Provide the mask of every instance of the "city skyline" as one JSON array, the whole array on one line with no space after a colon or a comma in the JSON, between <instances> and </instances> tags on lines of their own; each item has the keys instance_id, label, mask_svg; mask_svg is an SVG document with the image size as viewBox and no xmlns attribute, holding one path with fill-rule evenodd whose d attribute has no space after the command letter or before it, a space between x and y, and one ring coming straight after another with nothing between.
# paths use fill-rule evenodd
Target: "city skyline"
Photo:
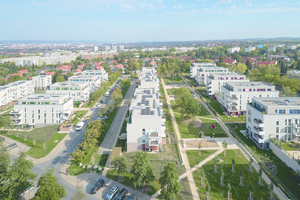
<instances>
[{"instance_id":1,"label":"city skyline","mask_svg":"<svg viewBox=\"0 0 300 200\"><path fill-rule=\"evenodd\" d=\"M262 3L256 0L234 1L236 0L212 1L203 0L195 1L165 1L161 0L151 1L146 1L125 0L127 1L114 0L109 2L92 0L75 0L71 1L67 0L45 0L41 1L33 0L30 1L18 0L0 2L0 17L4 28L0 35L0 40L92 40L104 42L115 42L170 41L217 40L256 38L299 37L299 27L292 25L296 24L300 14L300 2L295 2L290 0L285 2L275 1L265 1Z\"/></svg>"}]
</instances>

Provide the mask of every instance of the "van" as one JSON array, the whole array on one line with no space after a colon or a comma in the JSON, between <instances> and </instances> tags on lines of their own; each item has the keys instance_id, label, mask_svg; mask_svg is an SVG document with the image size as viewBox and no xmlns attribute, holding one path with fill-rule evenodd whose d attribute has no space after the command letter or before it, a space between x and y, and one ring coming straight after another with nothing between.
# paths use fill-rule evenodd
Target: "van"
<instances>
[{"instance_id":1,"label":"van","mask_svg":"<svg viewBox=\"0 0 300 200\"><path fill-rule=\"evenodd\" d=\"M84 125L84 122L79 122L76 127L76 131L80 131Z\"/></svg>"},{"instance_id":2,"label":"van","mask_svg":"<svg viewBox=\"0 0 300 200\"><path fill-rule=\"evenodd\" d=\"M105 95L107 98L109 96L109 92L106 92Z\"/></svg>"}]
</instances>

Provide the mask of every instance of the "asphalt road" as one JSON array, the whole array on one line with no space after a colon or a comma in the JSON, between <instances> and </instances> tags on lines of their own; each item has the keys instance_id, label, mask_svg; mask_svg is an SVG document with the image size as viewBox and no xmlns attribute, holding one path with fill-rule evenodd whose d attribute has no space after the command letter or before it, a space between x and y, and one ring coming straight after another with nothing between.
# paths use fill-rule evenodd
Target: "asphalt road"
<instances>
[{"instance_id":1,"label":"asphalt road","mask_svg":"<svg viewBox=\"0 0 300 200\"><path fill-rule=\"evenodd\" d=\"M54 174L58 179L58 183L64 187L66 191L67 195L67 196L62 199L68 200L72 198L75 187L65 182L61 179L59 174L62 167L69 158L74 149L76 149L81 139L84 135L86 131L86 124L82 129L81 131L75 131L74 129L69 133L71 138L66 144L66 145L62 147L60 151L51 159L43 163L41 163L34 165L33 172L38 174L37 180L43 173L45 173L47 169L55 168ZM87 113L91 115L91 121L96 120L99 110L104 108L107 104L109 101L109 97L107 97L106 96L104 104L103 102L100 107L92 107L90 111ZM94 196L88 194L88 198L92 200L97 199L99 199ZM124 75L120 78L125 79L123 78L128 78L128 75ZM113 88L116 89L117 85L114 85ZM37 184L37 181L34 181L35 185Z\"/></svg>"}]
</instances>

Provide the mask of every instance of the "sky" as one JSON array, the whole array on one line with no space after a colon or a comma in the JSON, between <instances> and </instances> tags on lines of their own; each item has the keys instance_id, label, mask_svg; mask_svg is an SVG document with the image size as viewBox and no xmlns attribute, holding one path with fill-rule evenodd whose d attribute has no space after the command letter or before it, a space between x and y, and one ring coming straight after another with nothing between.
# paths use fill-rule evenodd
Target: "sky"
<instances>
[{"instance_id":1,"label":"sky","mask_svg":"<svg viewBox=\"0 0 300 200\"><path fill-rule=\"evenodd\" d=\"M182 41L203 40L216 40L258 38L293 37L300 37L300 0L187 0L183 1L173 0L0 0L0 40L94 40L102 42Z\"/></svg>"}]
</instances>

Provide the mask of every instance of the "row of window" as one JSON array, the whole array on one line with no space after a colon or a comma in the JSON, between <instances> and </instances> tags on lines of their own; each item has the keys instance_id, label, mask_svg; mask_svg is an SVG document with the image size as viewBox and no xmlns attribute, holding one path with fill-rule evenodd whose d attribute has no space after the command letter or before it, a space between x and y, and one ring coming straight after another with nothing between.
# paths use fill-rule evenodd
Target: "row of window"
<instances>
[{"instance_id":1,"label":"row of window","mask_svg":"<svg viewBox=\"0 0 300 200\"><path fill-rule=\"evenodd\" d=\"M62 110L60 108L56 108L55 110L56 112L60 112ZM25 114L27 110L25 107L24 110ZM34 112L34 108L31 108L31 111ZM38 109L38 114L40 114L40 109ZM46 108L44 108L44 112L46 113ZM52 112L54 112L54 108L52 108Z\"/></svg>"},{"instance_id":2,"label":"row of window","mask_svg":"<svg viewBox=\"0 0 300 200\"><path fill-rule=\"evenodd\" d=\"M60 123L60 120L59 119L53 120L55 119L52 119L52 123L54 123L55 120L57 122L55 123ZM48 120L44 119L44 123L47 123L47 121ZM25 119L25 124L27 124L27 119ZM32 123L35 123L34 120L35 119L32 119Z\"/></svg>"}]
</instances>

